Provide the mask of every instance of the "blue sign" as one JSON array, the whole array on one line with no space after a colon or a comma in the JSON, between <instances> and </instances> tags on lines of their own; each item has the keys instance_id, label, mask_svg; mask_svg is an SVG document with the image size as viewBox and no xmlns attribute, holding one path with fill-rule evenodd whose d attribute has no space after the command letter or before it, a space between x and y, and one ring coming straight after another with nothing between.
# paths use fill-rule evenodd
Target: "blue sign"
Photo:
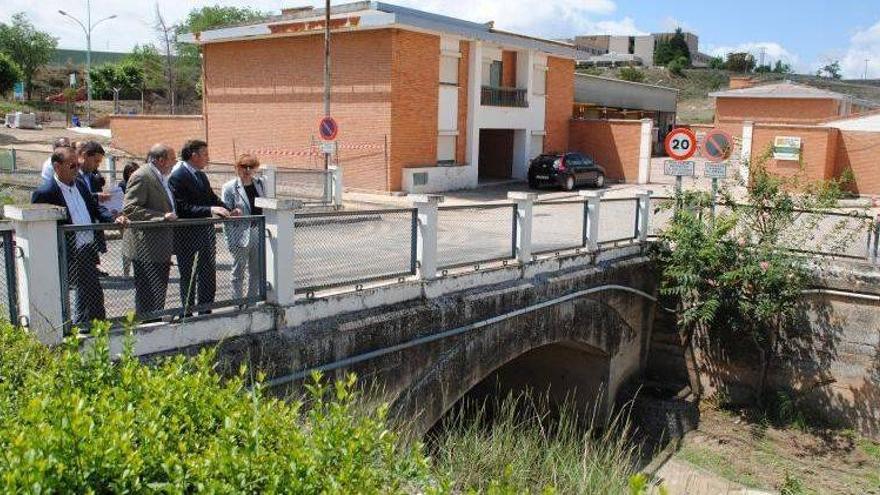
<instances>
[{"instance_id":1,"label":"blue sign","mask_svg":"<svg viewBox=\"0 0 880 495\"><path fill-rule=\"evenodd\" d=\"M24 82L19 81L19 82L14 83L13 94L13 100L24 100Z\"/></svg>"}]
</instances>

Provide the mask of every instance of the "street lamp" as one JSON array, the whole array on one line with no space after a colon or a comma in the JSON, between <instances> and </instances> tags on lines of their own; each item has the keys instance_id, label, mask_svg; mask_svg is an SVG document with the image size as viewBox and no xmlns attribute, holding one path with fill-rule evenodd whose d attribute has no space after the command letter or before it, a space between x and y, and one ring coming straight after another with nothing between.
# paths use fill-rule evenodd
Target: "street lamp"
<instances>
[{"instance_id":1,"label":"street lamp","mask_svg":"<svg viewBox=\"0 0 880 495\"><path fill-rule=\"evenodd\" d=\"M87 21L85 24L72 15L62 10L57 10L60 14L74 20L83 30L86 36L87 45L86 62L86 79L87 101L87 122L91 126L91 104L92 100L91 91L91 79L90 75L91 61L91 34L93 29L99 24L104 21L116 18L115 14L101 19L91 24L91 19L90 0L87 0Z\"/></svg>"}]
</instances>

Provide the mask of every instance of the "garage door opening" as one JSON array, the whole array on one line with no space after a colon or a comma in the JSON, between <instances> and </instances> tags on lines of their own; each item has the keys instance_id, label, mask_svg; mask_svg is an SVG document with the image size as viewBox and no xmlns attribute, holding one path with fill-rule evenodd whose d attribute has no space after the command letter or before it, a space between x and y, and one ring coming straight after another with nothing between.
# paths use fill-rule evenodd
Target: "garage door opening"
<instances>
[{"instance_id":1,"label":"garage door opening","mask_svg":"<svg viewBox=\"0 0 880 495\"><path fill-rule=\"evenodd\" d=\"M478 177L481 182L489 182L511 180L513 176L514 144L514 129L485 129L480 131L479 142Z\"/></svg>"}]
</instances>

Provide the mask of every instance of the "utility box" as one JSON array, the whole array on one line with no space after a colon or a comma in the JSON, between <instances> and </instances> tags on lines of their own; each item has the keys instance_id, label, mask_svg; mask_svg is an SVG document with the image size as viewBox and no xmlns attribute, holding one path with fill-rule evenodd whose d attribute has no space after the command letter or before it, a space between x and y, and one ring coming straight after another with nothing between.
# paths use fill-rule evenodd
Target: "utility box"
<instances>
[{"instance_id":1,"label":"utility box","mask_svg":"<svg viewBox=\"0 0 880 495\"><path fill-rule=\"evenodd\" d=\"M36 114L30 113L15 112L6 114L6 126L11 128L34 129L38 128L36 118Z\"/></svg>"}]
</instances>

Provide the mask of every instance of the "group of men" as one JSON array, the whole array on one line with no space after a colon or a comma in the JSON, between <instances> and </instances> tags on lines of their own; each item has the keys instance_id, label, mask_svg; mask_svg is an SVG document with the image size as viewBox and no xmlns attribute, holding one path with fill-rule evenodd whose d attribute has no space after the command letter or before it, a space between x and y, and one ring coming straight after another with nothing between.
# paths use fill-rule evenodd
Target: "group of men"
<instances>
[{"instance_id":1,"label":"group of men","mask_svg":"<svg viewBox=\"0 0 880 495\"><path fill-rule=\"evenodd\" d=\"M70 225L88 225L98 223L114 223L127 227L132 222L139 222L136 228L125 228L123 235L126 257L133 263L136 313L147 320L154 319L164 310L172 256L176 256L180 277L180 296L183 307L190 313L194 307L204 314L214 301L216 286L216 237L213 224L202 224L174 228L167 223L181 219L240 216L240 208L229 210L213 190L204 170L209 164L208 144L201 140L187 140L180 152L181 161L177 162L174 148L158 143L149 150L145 165L134 171L126 183L122 212L114 216L102 203L107 200L101 181L96 179L96 171L105 154L99 143L88 142L75 147L68 141L58 139L50 160L51 174L32 195L32 202L56 205L66 209L66 218L59 223ZM94 320L106 318L103 291L100 284L100 254L107 251L103 232L94 228L69 232L65 240L67 252L69 286L75 289L71 322L84 329Z\"/></svg>"}]
</instances>

